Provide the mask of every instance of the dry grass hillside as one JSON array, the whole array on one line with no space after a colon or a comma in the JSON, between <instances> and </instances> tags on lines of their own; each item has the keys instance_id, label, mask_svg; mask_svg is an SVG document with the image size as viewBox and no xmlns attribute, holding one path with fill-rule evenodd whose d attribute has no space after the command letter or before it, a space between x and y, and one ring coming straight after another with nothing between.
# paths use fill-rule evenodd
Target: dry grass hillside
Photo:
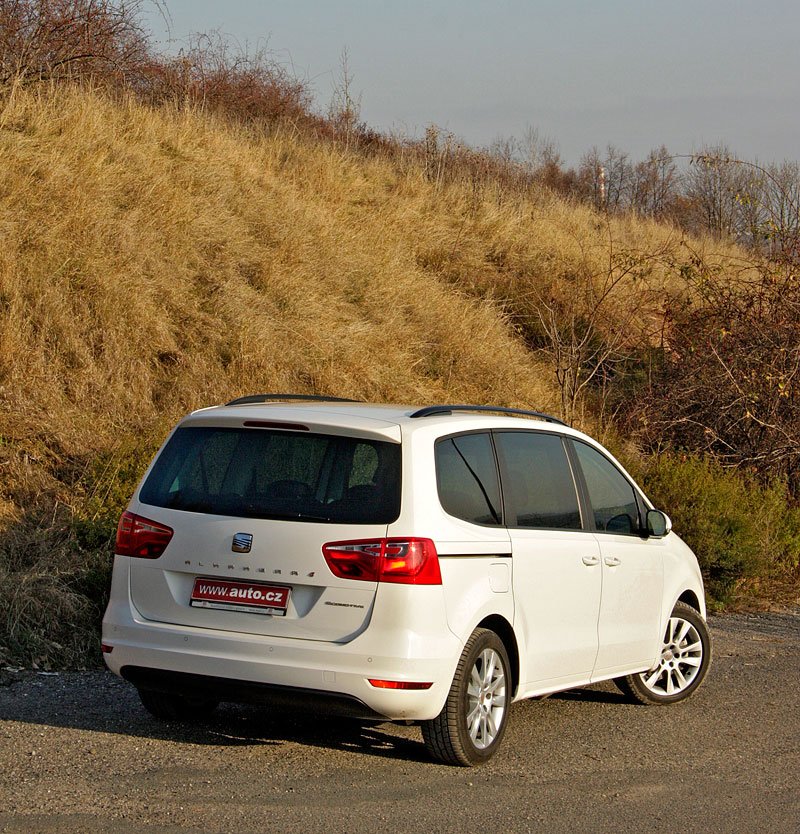
<instances>
[{"instance_id":1,"label":"dry grass hillside","mask_svg":"<svg viewBox=\"0 0 800 834\"><path fill-rule=\"evenodd\" d=\"M611 285L597 328L658 330L664 300L698 247L663 226L607 219L543 193L529 197L504 194L498 186L432 182L416 163L352 154L281 128L264 137L194 112L151 109L66 86L14 92L0 100L0 606L0 654L30 662L75 662L95 639L93 627L109 575L105 539L158 438L178 416L192 409L258 391L317 392L379 401L466 401L514 404L558 411L564 404L550 353L531 351L541 304L591 305Z\"/></svg>"}]
</instances>

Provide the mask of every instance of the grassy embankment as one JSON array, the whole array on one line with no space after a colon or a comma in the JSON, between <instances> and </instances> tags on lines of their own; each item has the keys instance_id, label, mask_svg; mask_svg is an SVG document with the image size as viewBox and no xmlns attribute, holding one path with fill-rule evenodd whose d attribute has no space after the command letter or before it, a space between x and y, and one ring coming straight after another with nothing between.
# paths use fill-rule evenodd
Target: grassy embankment
<instances>
[{"instance_id":1,"label":"grassy embankment","mask_svg":"<svg viewBox=\"0 0 800 834\"><path fill-rule=\"evenodd\" d=\"M610 221L544 193L524 198L468 183L432 184L418 165L359 156L298 136L287 128L262 137L198 114L109 102L97 94L64 88L34 93L17 91L0 106L0 663L78 664L95 650L96 626L109 574L109 543L119 513L166 428L188 410L256 391L318 392L373 400L410 402L469 401L524 405L558 412L562 402L549 357L528 349L537 326L534 301L570 292L569 287L620 275L619 310L634 304L653 325L666 295L680 291L679 274L690 251L674 232L651 223ZM599 329L614 327L612 314L599 320Z\"/></svg>"}]
</instances>

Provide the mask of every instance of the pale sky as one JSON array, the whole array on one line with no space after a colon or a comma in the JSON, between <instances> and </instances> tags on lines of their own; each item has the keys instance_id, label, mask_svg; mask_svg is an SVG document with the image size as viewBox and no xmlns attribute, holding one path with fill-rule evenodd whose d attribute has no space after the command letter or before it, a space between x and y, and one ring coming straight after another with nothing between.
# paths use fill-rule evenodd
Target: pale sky
<instances>
[{"instance_id":1,"label":"pale sky","mask_svg":"<svg viewBox=\"0 0 800 834\"><path fill-rule=\"evenodd\" d=\"M593 144L602 149L610 142L638 159L663 143L674 153L690 153L705 144L726 142L739 157L764 161L800 160L800 2L796 0L596 0L393 0L166 0L171 15L173 44L168 43L164 22L154 14L148 20L165 51L175 51L190 33L218 29L245 45L267 44L274 57L310 83L320 111L330 102L343 48L347 47L354 91L361 95L361 117L373 128L419 137L432 122L474 145L486 145L498 136L522 136L528 124L555 141L565 161L574 165Z\"/></svg>"}]
</instances>

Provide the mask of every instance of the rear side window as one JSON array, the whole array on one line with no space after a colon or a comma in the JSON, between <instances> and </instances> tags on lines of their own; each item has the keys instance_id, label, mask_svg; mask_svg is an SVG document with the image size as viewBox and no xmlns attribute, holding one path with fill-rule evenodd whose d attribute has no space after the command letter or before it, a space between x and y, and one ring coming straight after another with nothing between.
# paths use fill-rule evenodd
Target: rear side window
<instances>
[{"instance_id":1,"label":"rear side window","mask_svg":"<svg viewBox=\"0 0 800 834\"><path fill-rule=\"evenodd\" d=\"M456 436L437 441L435 448L435 455L438 493L441 505L448 514L476 524L493 526L501 523L499 482L491 439L488 433L480 433Z\"/></svg>"},{"instance_id":2,"label":"rear side window","mask_svg":"<svg viewBox=\"0 0 800 834\"><path fill-rule=\"evenodd\" d=\"M398 518L400 507L400 446L394 443L330 435L241 428L185 427L177 430L159 457L141 490L139 498L143 503L178 510L229 516L340 523L388 523Z\"/></svg>"},{"instance_id":3,"label":"rear side window","mask_svg":"<svg viewBox=\"0 0 800 834\"><path fill-rule=\"evenodd\" d=\"M575 442L574 446L585 480L597 530L622 534L636 534L639 529L639 518L638 507L633 487L624 475L606 457L590 446L582 442Z\"/></svg>"},{"instance_id":4,"label":"rear side window","mask_svg":"<svg viewBox=\"0 0 800 834\"><path fill-rule=\"evenodd\" d=\"M562 439L556 435L534 432L495 432L495 440L503 465L503 482L508 526L522 528L565 529L581 529L582 525L576 488Z\"/></svg>"}]
</instances>

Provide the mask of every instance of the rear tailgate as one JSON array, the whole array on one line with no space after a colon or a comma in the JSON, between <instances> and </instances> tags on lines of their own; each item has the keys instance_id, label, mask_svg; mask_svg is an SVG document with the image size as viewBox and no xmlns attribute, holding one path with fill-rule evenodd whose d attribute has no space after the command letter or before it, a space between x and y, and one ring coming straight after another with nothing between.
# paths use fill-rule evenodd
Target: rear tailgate
<instances>
[{"instance_id":1,"label":"rear tailgate","mask_svg":"<svg viewBox=\"0 0 800 834\"><path fill-rule=\"evenodd\" d=\"M385 537L387 525L344 525L231 518L168 510L142 505L138 511L174 529L174 537L159 559L132 559L130 577L132 602L143 617L155 621L238 632L329 641L347 641L367 626L378 583L336 578L329 569L321 552L324 542ZM234 535L244 533L253 536L250 553L232 551ZM277 592L288 588L288 598L282 611L283 595ZM277 606L262 606L262 601L275 601Z\"/></svg>"},{"instance_id":2,"label":"rear tailgate","mask_svg":"<svg viewBox=\"0 0 800 834\"><path fill-rule=\"evenodd\" d=\"M376 581L333 576L321 549L326 542L380 540L400 510L401 459L398 426L377 421L362 427L245 420L227 411L220 417L204 413L188 419L174 432L149 471L129 511L170 528L174 533L158 558L130 558L130 589L132 602L143 617L154 621L238 632L341 642L352 638L367 626L377 587Z\"/></svg>"}]
</instances>

